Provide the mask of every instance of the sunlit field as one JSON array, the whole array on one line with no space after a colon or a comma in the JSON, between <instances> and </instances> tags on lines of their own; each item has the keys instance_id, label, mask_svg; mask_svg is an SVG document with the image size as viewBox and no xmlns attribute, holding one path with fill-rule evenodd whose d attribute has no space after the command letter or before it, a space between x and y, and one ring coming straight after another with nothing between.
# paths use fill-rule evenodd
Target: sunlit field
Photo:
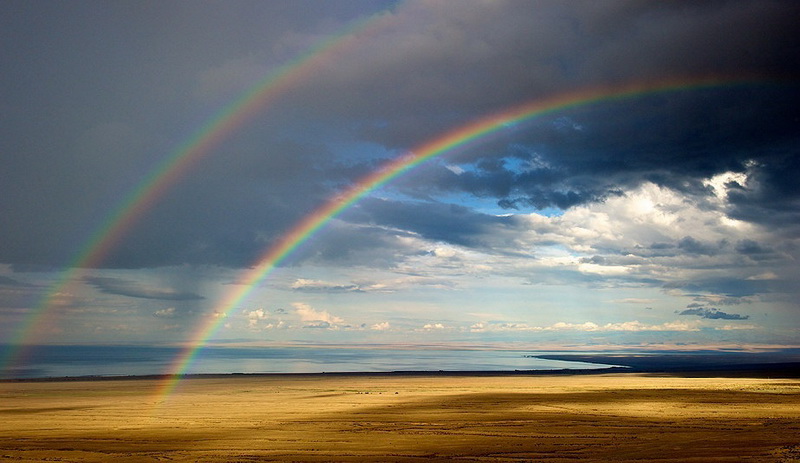
<instances>
[{"instance_id":1,"label":"sunlit field","mask_svg":"<svg viewBox=\"0 0 800 463\"><path fill-rule=\"evenodd\" d=\"M793 379L707 378L626 374L597 375L513 376L317 375L207 377L185 380L166 401L158 402L154 393L160 385L158 380L135 379L3 383L0 410L0 456L11 461L424 461L436 460L491 461L759 461L787 462L800 460L800 381Z\"/></svg>"}]
</instances>

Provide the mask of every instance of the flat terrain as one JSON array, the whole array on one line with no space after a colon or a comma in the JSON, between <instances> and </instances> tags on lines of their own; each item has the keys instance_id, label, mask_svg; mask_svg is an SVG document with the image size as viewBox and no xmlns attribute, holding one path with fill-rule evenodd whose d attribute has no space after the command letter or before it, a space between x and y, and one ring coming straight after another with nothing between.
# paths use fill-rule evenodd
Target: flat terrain
<instances>
[{"instance_id":1,"label":"flat terrain","mask_svg":"<svg viewBox=\"0 0 800 463\"><path fill-rule=\"evenodd\" d=\"M361 375L235 376L185 379L166 400L157 396L160 380L140 379L0 383L0 461L349 461L606 461L717 462L764 461L785 462L800 461L800 379L674 377L638 374L608 374L600 375L479 376Z\"/></svg>"}]
</instances>

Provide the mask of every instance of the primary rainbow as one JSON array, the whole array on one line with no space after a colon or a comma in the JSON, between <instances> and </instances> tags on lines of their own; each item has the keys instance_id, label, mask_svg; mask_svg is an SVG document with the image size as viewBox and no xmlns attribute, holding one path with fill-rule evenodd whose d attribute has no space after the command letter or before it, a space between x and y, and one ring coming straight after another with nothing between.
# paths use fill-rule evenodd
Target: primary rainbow
<instances>
[{"instance_id":1,"label":"primary rainbow","mask_svg":"<svg viewBox=\"0 0 800 463\"><path fill-rule=\"evenodd\" d=\"M158 164L110 213L85 243L66 268L49 287L47 291L17 330L15 337L5 342L10 346L4 357L0 357L0 373L18 363L24 346L53 306L58 296L63 293L70 283L80 278L84 269L98 267L107 256L110 251L153 204L173 185L186 175L190 168L209 153L225 139L286 90L315 71L331 57L357 43L362 35L370 33L385 15L381 13L352 23L338 34L320 42L296 58L271 72L235 100L218 112Z\"/></svg>"},{"instance_id":2,"label":"primary rainbow","mask_svg":"<svg viewBox=\"0 0 800 463\"><path fill-rule=\"evenodd\" d=\"M649 94L763 82L763 79L719 77L675 79L625 85L587 88L525 103L478 119L452 130L417 147L407 154L385 164L378 170L364 177L344 191L329 200L297 223L262 255L251 268L245 271L233 290L220 300L215 311L216 317L210 319L201 325L186 347L174 361L157 393L157 403L162 402L174 389L200 349L213 334L227 315L244 300L253 289L282 261L332 219L372 191L430 159L478 140L499 130L508 125L526 121L546 114L595 103L629 98Z\"/></svg>"}]
</instances>

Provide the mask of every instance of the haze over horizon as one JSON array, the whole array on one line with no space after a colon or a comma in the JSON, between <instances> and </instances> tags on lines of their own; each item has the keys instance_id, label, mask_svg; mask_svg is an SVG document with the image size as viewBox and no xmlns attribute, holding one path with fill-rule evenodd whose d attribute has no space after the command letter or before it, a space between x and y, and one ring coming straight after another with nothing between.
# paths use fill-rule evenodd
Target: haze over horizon
<instances>
[{"instance_id":1,"label":"haze over horizon","mask_svg":"<svg viewBox=\"0 0 800 463\"><path fill-rule=\"evenodd\" d=\"M208 342L220 344L273 343L497 345L675 347L800 346L800 179L800 3L762 0L709 2L551 1L309 1L33 2L10 0L0 4L1 89L0 160L0 342L180 344L196 338L198 330L224 317ZM451 131L518 105L594 90L597 100L504 125L498 131L435 157L368 193L306 240L230 310L220 305L245 283L241 277L302 218L382 166ZM267 103L236 126L164 188L98 260L78 272L69 268L102 230L115 210L197 131L266 77L288 66L287 78ZM609 99L598 89L685 81L685 88ZM693 85L712 78L718 85Z\"/></svg>"}]
</instances>

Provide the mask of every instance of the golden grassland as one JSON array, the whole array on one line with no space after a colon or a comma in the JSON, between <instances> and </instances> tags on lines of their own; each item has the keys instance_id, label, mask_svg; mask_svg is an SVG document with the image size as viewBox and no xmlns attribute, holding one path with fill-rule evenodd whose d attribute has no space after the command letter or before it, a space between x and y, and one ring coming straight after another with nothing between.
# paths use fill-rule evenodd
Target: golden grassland
<instances>
[{"instance_id":1,"label":"golden grassland","mask_svg":"<svg viewBox=\"0 0 800 463\"><path fill-rule=\"evenodd\" d=\"M679 462L800 461L800 379L784 379L676 377L636 374L475 376L357 375L235 376L185 379L165 402L154 395L160 380L140 379L0 383L0 461L243 461L547 461L646 461Z\"/></svg>"}]
</instances>

